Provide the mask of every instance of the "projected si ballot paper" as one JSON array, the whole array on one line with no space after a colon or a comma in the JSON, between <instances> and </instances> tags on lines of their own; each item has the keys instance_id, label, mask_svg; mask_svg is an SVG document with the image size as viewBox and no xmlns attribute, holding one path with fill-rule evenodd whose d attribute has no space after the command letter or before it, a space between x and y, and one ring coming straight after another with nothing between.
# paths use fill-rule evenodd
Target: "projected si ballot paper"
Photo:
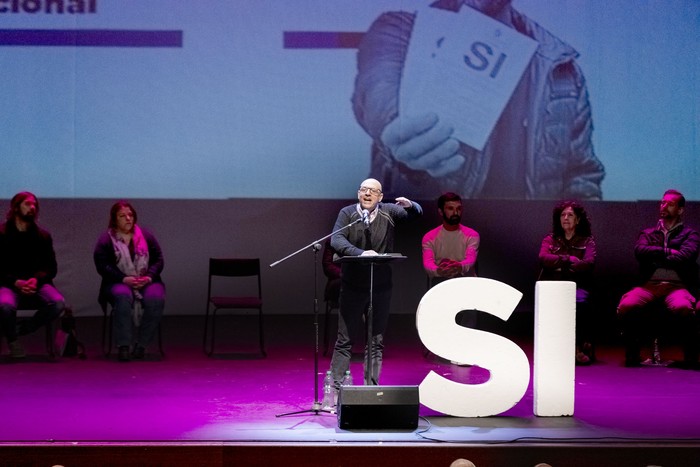
<instances>
[{"instance_id":1,"label":"projected si ballot paper","mask_svg":"<svg viewBox=\"0 0 700 467\"><path fill-rule=\"evenodd\" d=\"M400 89L400 115L414 115L435 112L442 121L455 127L454 137L478 150L483 150L489 136L538 46L536 41L493 19L463 5L458 13L426 7L417 11L405 62Z\"/></svg>"}]
</instances>

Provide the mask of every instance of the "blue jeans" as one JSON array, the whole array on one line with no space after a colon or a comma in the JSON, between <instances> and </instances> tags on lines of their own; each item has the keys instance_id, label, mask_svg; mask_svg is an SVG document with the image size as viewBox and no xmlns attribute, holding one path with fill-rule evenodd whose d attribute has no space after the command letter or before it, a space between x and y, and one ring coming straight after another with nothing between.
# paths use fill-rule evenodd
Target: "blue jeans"
<instances>
[{"instance_id":1,"label":"blue jeans","mask_svg":"<svg viewBox=\"0 0 700 467\"><path fill-rule=\"evenodd\" d=\"M589 302L589 292L580 288L576 288L576 345L579 346L587 343L592 344L594 340L593 335L592 311Z\"/></svg>"},{"instance_id":2,"label":"blue jeans","mask_svg":"<svg viewBox=\"0 0 700 467\"><path fill-rule=\"evenodd\" d=\"M18 335L26 335L50 323L60 315L65 307L65 300L55 287L49 284L43 284L34 295L25 295L10 288L0 287L0 327L8 342L14 342ZM16 316L17 309L22 307L37 308L37 312L30 318L17 323Z\"/></svg>"},{"instance_id":3,"label":"blue jeans","mask_svg":"<svg viewBox=\"0 0 700 467\"><path fill-rule=\"evenodd\" d=\"M151 283L140 290L142 297L143 314L136 338L135 343L146 348L153 340L157 331L163 313L165 297L165 286L161 283ZM108 298L111 305L115 336L117 346L131 346L133 339L132 307L135 299L131 288L125 284L114 284L110 290Z\"/></svg>"}]
</instances>

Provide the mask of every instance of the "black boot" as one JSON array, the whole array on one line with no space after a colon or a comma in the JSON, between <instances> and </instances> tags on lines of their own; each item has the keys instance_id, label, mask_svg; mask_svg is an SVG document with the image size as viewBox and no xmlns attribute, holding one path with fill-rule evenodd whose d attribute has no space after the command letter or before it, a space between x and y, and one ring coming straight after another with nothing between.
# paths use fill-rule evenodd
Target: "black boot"
<instances>
[{"instance_id":1,"label":"black boot","mask_svg":"<svg viewBox=\"0 0 700 467\"><path fill-rule=\"evenodd\" d=\"M126 362L130 361L130 356L129 347L127 346L119 346L118 351L118 360L122 362Z\"/></svg>"},{"instance_id":2,"label":"black boot","mask_svg":"<svg viewBox=\"0 0 700 467\"><path fill-rule=\"evenodd\" d=\"M640 340L640 327L639 318L636 313L629 312L623 315L620 315L618 310L618 315L623 343L625 348L625 356L624 367L637 367L641 366L641 357L640 353L641 349Z\"/></svg>"},{"instance_id":3,"label":"black boot","mask_svg":"<svg viewBox=\"0 0 700 467\"><path fill-rule=\"evenodd\" d=\"M132 359L133 358L137 360L143 360L145 357L145 348L142 346L138 344L135 345L132 355Z\"/></svg>"},{"instance_id":4,"label":"black boot","mask_svg":"<svg viewBox=\"0 0 700 467\"><path fill-rule=\"evenodd\" d=\"M695 314L692 314L686 317L682 317L679 321L681 342L684 358L682 362L675 362L673 366L679 368L696 370L700 369L700 365L698 361L700 350L700 345L697 327L697 322Z\"/></svg>"},{"instance_id":5,"label":"black boot","mask_svg":"<svg viewBox=\"0 0 700 467\"><path fill-rule=\"evenodd\" d=\"M628 333L623 333L623 340L625 348L625 356L624 367L637 367L641 366L640 346L639 339L634 336L632 336Z\"/></svg>"}]
</instances>

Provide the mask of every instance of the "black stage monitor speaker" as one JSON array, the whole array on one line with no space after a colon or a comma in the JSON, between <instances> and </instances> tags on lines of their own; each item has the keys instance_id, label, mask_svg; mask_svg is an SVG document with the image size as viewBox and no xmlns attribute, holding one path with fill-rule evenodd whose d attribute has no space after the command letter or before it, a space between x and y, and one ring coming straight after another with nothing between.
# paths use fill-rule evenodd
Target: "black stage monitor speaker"
<instances>
[{"instance_id":1,"label":"black stage monitor speaker","mask_svg":"<svg viewBox=\"0 0 700 467\"><path fill-rule=\"evenodd\" d=\"M344 386L340 389L338 405L338 427L344 429L416 429L418 425L419 403L419 395L418 386Z\"/></svg>"}]
</instances>

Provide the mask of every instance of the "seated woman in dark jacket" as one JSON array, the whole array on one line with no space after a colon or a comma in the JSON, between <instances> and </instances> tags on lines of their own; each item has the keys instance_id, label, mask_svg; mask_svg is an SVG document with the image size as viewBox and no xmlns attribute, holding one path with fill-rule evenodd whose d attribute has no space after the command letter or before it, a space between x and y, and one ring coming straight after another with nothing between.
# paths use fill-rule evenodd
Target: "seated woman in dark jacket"
<instances>
[{"instance_id":1,"label":"seated woman in dark jacket","mask_svg":"<svg viewBox=\"0 0 700 467\"><path fill-rule=\"evenodd\" d=\"M539 260L541 267L540 280L553 280L572 281L576 283L576 364L589 364L593 356L592 346L589 298L591 285L592 273L596 257L596 251L594 239L591 233L591 225L585 210L581 205L574 201L562 201L554 207L552 218L553 225L552 232L543 239L539 255Z\"/></svg>"},{"instance_id":2,"label":"seated woman in dark jacket","mask_svg":"<svg viewBox=\"0 0 700 467\"><path fill-rule=\"evenodd\" d=\"M100 292L100 298L109 302L113 306L114 329L119 350L118 357L120 361L144 358L146 348L152 341L157 331L164 308L165 288L160 276L164 265L162 251L154 236L137 225L137 213L131 204L125 201L118 201L111 207L110 214L109 227L98 239L94 252L94 261L98 272L102 277ZM132 324L139 329L135 340L132 336ZM132 353L128 352L133 341L134 346Z\"/></svg>"}]
</instances>

